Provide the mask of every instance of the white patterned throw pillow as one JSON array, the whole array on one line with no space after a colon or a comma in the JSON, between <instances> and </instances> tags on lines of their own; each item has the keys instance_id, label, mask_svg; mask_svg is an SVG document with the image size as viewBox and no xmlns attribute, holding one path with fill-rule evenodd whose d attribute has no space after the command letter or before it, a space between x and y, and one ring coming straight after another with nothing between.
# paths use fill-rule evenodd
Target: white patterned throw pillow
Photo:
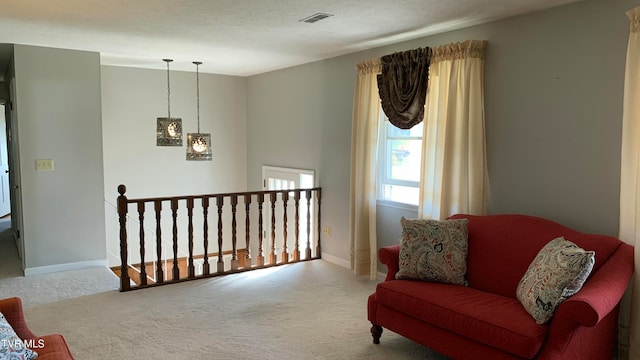
<instances>
[{"instance_id":1,"label":"white patterned throw pillow","mask_svg":"<svg viewBox=\"0 0 640 360\"><path fill-rule=\"evenodd\" d=\"M402 227L402 237L399 260L399 270L396 274L396 279L408 279L439 282L463 285L468 285L465 277L468 242L467 219L443 220L407 219L403 217L401 221Z\"/></svg>"},{"instance_id":2,"label":"white patterned throw pillow","mask_svg":"<svg viewBox=\"0 0 640 360\"><path fill-rule=\"evenodd\" d=\"M2 313L0 313L0 359L21 360L30 360L35 359L39 356L37 353L27 348L24 343L17 335Z\"/></svg>"},{"instance_id":3,"label":"white patterned throw pillow","mask_svg":"<svg viewBox=\"0 0 640 360\"><path fill-rule=\"evenodd\" d=\"M551 241L541 249L530 265L517 287L517 297L527 311L535 320L539 324L543 324L550 320L558 306L566 299L579 291L591 272L595 263L595 252L584 250L562 236Z\"/></svg>"}]
</instances>

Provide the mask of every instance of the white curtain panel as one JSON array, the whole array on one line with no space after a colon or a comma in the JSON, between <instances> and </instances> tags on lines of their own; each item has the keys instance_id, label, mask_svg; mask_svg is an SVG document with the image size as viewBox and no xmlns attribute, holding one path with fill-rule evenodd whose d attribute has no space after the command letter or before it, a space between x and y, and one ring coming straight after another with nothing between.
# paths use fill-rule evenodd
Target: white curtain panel
<instances>
[{"instance_id":1,"label":"white curtain panel","mask_svg":"<svg viewBox=\"0 0 640 360\"><path fill-rule=\"evenodd\" d=\"M350 256L351 268L355 275L369 275L372 280L376 279L377 267L376 210L377 151L378 143L378 133L380 106L376 76L381 72L380 59L374 59L357 64L357 77L355 87L354 104L352 124L350 187Z\"/></svg>"},{"instance_id":2,"label":"white curtain panel","mask_svg":"<svg viewBox=\"0 0 640 360\"><path fill-rule=\"evenodd\" d=\"M620 239L635 247L635 269L631 284L622 302L619 321L619 359L640 359L640 280L638 271L640 264L640 160L640 100L640 45L640 6L628 11L627 15L631 22L626 63L623 109L623 121L621 163L620 219L619 234Z\"/></svg>"},{"instance_id":3,"label":"white curtain panel","mask_svg":"<svg viewBox=\"0 0 640 360\"><path fill-rule=\"evenodd\" d=\"M419 218L442 219L456 213L487 214L487 170L485 136L483 74L486 41L470 40L464 42L448 44L434 48L430 66L423 143L422 169L419 211Z\"/></svg>"}]
</instances>

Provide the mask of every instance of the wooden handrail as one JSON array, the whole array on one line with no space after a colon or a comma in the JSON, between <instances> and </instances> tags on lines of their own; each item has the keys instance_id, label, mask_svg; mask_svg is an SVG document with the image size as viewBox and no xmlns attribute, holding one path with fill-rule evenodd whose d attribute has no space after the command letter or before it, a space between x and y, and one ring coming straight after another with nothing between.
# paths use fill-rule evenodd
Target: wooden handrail
<instances>
[{"instance_id":1,"label":"wooden handrail","mask_svg":"<svg viewBox=\"0 0 640 360\"><path fill-rule=\"evenodd\" d=\"M119 185L117 203L120 231L120 255L121 259L120 272L121 279L120 290L124 291L191 280L321 258L321 188L295 189L162 197L130 199L126 198L126 185ZM136 205L131 211L138 211L139 231L139 254L132 253L131 256L139 256L141 264L149 263L155 265L155 281L148 282L146 266L141 266L139 280L132 284L129 274L127 221L130 204ZM217 213L217 249L213 250L217 255L216 271L211 273L209 254L210 225L209 221L210 207ZM166 209L171 214L167 221L171 222L171 246L163 246L171 251L171 257L163 255L162 221L163 201L171 205ZM267 209L271 211L270 223L271 245L268 258L269 262L265 264L263 211L265 199L268 203ZM155 213L155 242L146 245L145 225L145 211L148 203ZM239 199L244 206L245 242L241 260L238 256L239 250L237 245L238 237L238 217L243 217L238 212ZM225 233L230 239L230 269L225 269L224 255ZM230 207L231 227L230 233L223 224L225 206ZM300 240L300 218L306 214L306 242ZM156 259L145 261L147 245L156 246ZM202 244L195 240L197 235L201 231L195 229L196 218L202 220ZM257 244L251 230L252 217L257 217L258 227ZM276 231L276 210L282 210L281 229ZM171 275L170 279L165 278L164 263L172 263ZM287 207L293 203L295 210L295 219L288 219ZM187 262L181 257L183 266L181 274L178 252L183 254L188 253ZM291 241L295 241L292 249L288 241L291 234L287 226L295 226ZM254 264L251 253L251 244L257 245L257 252ZM317 237L312 241L312 224L317 226ZM186 252L184 247L179 247L180 239L186 239ZM252 212L253 198L257 204L257 214ZM301 256L300 245L306 245L303 259ZM182 233L181 224L186 224L186 234ZM196 254L196 247L204 252ZM186 211L186 219L181 217ZM317 246L312 250L312 242ZM197 269L195 259L199 259ZM185 204L185 208L181 208L181 204ZM148 270L153 274L151 266ZM202 207L197 206L196 200Z\"/></svg>"}]
</instances>

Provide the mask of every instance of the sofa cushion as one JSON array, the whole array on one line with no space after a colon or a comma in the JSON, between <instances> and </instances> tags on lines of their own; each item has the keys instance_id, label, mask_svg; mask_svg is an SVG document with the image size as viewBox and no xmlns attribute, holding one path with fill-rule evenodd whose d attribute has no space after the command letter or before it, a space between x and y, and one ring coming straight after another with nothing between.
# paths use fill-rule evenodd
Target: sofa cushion
<instances>
[{"instance_id":1,"label":"sofa cushion","mask_svg":"<svg viewBox=\"0 0 640 360\"><path fill-rule=\"evenodd\" d=\"M19 338L12 327L7 321L4 315L0 312L0 358L3 359L30 360L35 359L39 356L37 353L26 347L25 343Z\"/></svg>"},{"instance_id":2,"label":"sofa cushion","mask_svg":"<svg viewBox=\"0 0 640 360\"><path fill-rule=\"evenodd\" d=\"M376 299L378 303L441 328L510 353L518 357L531 358L538 352L544 342L548 326L537 324L516 299L493 294L467 287L442 283L395 280L377 284Z\"/></svg>"},{"instance_id":3,"label":"sofa cushion","mask_svg":"<svg viewBox=\"0 0 640 360\"><path fill-rule=\"evenodd\" d=\"M578 292L593 269L595 253L591 251L586 251L563 237L557 237L542 248L534 259L517 287L517 297L529 314L540 324L547 322L553 315L560 303L570 296Z\"/></svg>"},{"instance_id":4,"label":"sofa cushion","mask_svg":"<svg viewBox=\"0 0 640 360\"><path fill-rule=\"evenodd\" d=\"M451 217L469 219L468 232L467 278L470 287L516 299L517 286L533 260L542 247L546 245L550 240L563 236L585 250L595 251L595 264L593 270L594 274L620 246L620 240L610 236L582 233L547 219L524 215L499 215L479 216L460 214Z\"/></svg>"},{"instance_id":5,"label":"sofa cushion","mask_svg":"<svg viewBox=\"0 0 640 360\"><path fill-rule=\"evenodd\" d=\"M396 275L396 279L409 279L440 282L463 285L467 284L465 277L466 271L467 245L467 226L468 220L464 219L456 220L410 220L403 217L401 221L402 227L402 238L399 259L399 270Z\"/></svg>"}]
</instances>

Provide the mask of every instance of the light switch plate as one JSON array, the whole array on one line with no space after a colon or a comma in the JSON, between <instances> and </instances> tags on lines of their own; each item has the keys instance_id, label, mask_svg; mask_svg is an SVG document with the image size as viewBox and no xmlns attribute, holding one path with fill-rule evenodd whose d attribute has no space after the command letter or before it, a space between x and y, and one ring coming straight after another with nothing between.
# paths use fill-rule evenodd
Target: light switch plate
<instances>
[{"instance_id":1,"label":"light switch plate","mask_svg":"<svg viewBox=\"0 0 640 360\"><path fill-rule=\"evenodd\" d=\"M323 225L322 228L322 233L324 236L331 237L332 230L330 226L326 225Z\"/></svg>"},{"instance_id":2,"label":"light switch plate","mask_svg":"<svg viewBox=\"0 0 640 360\"><path fill-rule=\"evenodd\" d=\"M36 159L35 162L35 167L36 171L54 171L54 161L51 159Z\"/></svg>"}]
</instances>

